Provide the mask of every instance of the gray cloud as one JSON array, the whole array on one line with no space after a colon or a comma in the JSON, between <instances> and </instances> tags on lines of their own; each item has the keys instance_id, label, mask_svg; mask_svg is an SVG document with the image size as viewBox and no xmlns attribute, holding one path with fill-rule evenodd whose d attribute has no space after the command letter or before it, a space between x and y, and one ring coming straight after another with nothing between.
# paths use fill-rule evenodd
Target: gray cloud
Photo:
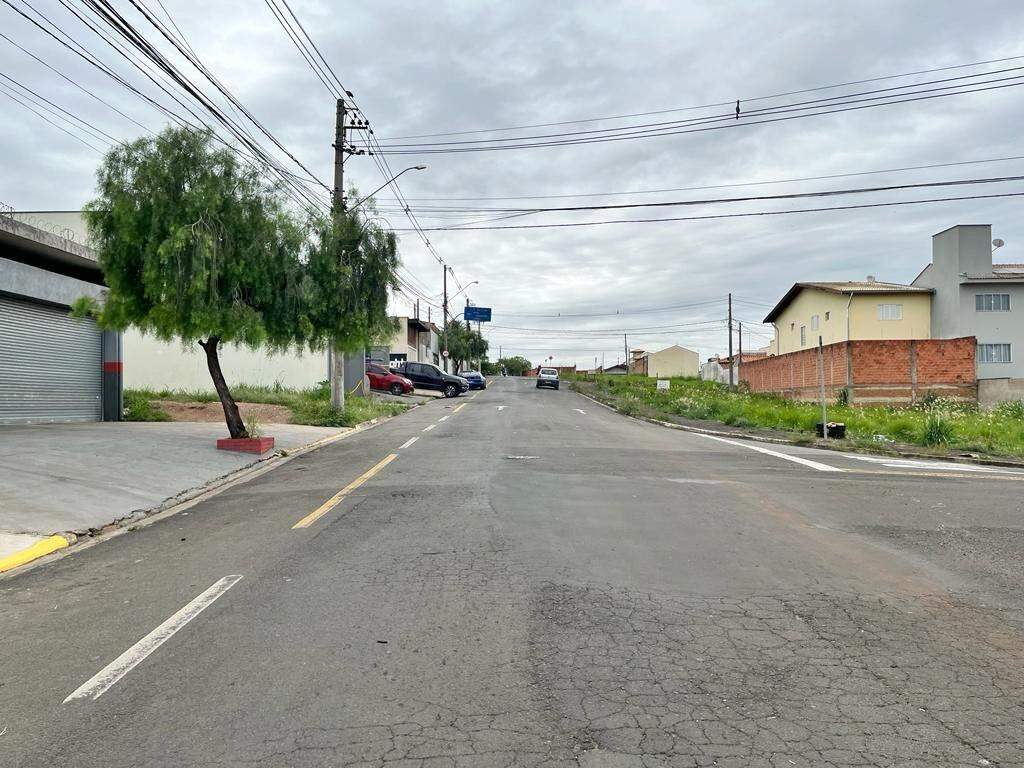
<instances>
[{"instance_id":1,"label":"gray cloud","mask_svg":"<svg viewBox=\"0 0 1024 768\"><path fill-rule=\"evenodd\" d=\"M491 2L337 4L295 1L292 6L383 137L564 120L715 102L1024 53L1019 37L1024 7L1014 2L711 3ZM432 233L431 240L462 281L481 280L469 291L474 302L495 307L495 326L610 329L608 338L581 341L492 329L492 346L589 365L603 349L610 362L622 347L618 329L722 319L729 290L749 301L774 302L795 280L879 278L909 282L930 258L930 235L957 222L988 223L1008 242L1003 260L1024 261L1024 226L1013 198L788 216L548 230ZM759 181L1022 154L1014 139L1024 114L1016 88L748 128L595 145L479 154L393 157L395 170L422 160L430 169L402 177L408 197L471 197L588 193ZM324 180L332 174L333 102L261 3L173 1L166 4L196 51L249 108ZM98 155L2 96L0 200L22 209L75 209L89 198ZM0 8L0 29L153 130L162 126L162 116L47 38L6 7ZM139 129L0 40L0 70L119 138L134 137ZM748 188L755 194L1023 173L1024 160L997 164ZM710 353L725 349L721 325L680 329L679 334L634 334L630 341L648 349L677 342ZM441 291L441 269L413 234L402 236L405 265L431 295ZM56 2L36 6L122 72L131 71ZM673 313L554 320L511 315L622 311L713 300L720 302ZM368 158L352 158L348 177L363 190L382 182ZM739 303L738 316L760 321L765 306ZM752 203L727 210L780 210L796 204ZM874 196L872 200L903 200L934 195L911 192ZM701 191L663 195L660 199L702 197ZM423 213L424 225L452 223ZM567 215L545 215L536 221L570 221ZM153 85L133 74L130 79L154 93ZM391 223L404 227L402 214L386 214ZM1005 184L997 191L1019 191L1023 185ZM720 206L685 213L722 212Z\"/></svg>"}]
</instances>

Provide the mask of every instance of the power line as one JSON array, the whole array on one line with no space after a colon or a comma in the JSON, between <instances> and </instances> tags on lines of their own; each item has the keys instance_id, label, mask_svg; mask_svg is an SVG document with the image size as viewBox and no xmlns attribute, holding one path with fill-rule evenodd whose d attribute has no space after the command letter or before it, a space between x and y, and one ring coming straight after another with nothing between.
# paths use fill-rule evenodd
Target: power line
<instances>
[{"instance_id":1,"label":"power line","mask_svg":"<svg viewBox=\"0 0 1024 768\"><path fill-rule=\"evenodd\" d=\"M438 133L387 137L385 141L466 135L569 125L665 114L733 105L735 98L725 101L658 110L591 118L577 119L557 122L539 123L499 128L476 129ZM927 69L904 73L850 81L834 84L753 97L739 98L740 102L747 103L844 87L907 77L918 75L1024 59L1024 56L1013 56L975 62Z\"/></svg>"},{"instance_id":2,"label":"power line","mask_svg":"<svg viewBox=\"0 0 1024 768\"><path fill-rule=\"evenodd\" d=\"M7 96L17 103L35 114L52 126L65 133L94 151L103 154L104 150L93 145L79 136L56 123L29 103L17 97L13 91L0 84L0 92Z\"/></svg>"},{"instance_id":3,"label":"power line","mask_svg":"<svg viewBox=\"0 0 1024 768\"><path fill-rule=\"evenodd\" d=\"M1024 160L1024 155L940 163L934 163L893 168L813 176L746 182L628 191L545 195L457 197L423 197L406 199L422 202L456 202L559 199L657 194L676 192L770 185L788 183L825 180L882 174L1000 162ZM468 211L475 212L480 209L456 208L443 208L464 213ZM442 210L441 207L427 207L420 207L421 210Z\"/></svg>"},{"instance_id":4,"label":"power line","mask_svg":"<svg viewBox=\"0 0 1024 768\"><path fill-rule=\"evenodd\" d=\"M800 114L783 114L796 110L786 109L763 111L763 115L783 115L759 120L732 120L728 117L709 117L686 121L691 125L703 123L720 123L716 125L704 125L700 127L646 129L624 133L622 128L617 133L596 137L485 146L435 147L426 145L415 148L381 148L393 155L422 154L446 154L583 145L705 132L781 122L812 117L934 99L1020 86L1024 84L1018 76L983 82L987 87L962 88L953 91L950 87L903 93L910 98L878 97L829 105L836 108L821 108L811 112L802 107ZM937 90L946 90L948 93L932 93ZM1017 80L1017 82L1001 82L1004 80ZM988 83L1001 83L995 86Z\"/></svg>"},{"instance_id":5,"label":"power line","mask_svg":"<svg viewBox=\"0 0 1024 768\"><path fill-rule=\"evenodd\" d=\"M458 232L527 229L569 228L606 225L708 220L781 215L901 206L970 200L1019 197L1024 196L1023 192L973 195L903 201L899 201L785 210L779 211L764 211L696 216L643 219L624 219L584 222L473 227L466 227L461 229L437 228L426 228L425 231L454 231ZM399 232L404 230L393 230Z\"/></svg>"}]
</instances>

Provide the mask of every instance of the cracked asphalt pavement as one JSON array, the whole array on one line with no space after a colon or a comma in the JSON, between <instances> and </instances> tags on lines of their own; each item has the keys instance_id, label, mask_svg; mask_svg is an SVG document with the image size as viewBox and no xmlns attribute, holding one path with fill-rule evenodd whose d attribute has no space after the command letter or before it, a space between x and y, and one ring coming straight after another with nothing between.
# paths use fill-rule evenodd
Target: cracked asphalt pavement
<instances>
[{"instance_id":1,"label":"cracked asphalt pavement","mask_svg":"<svg viewBox=\"0 0 1024 768\"><path fill-rule=\"evenodd\" d=\"M944 465L891 466L809 449L771 448L777 455L628 419L568 391L536 390L528 379L499 379L477 397L434 401L372 429L303 456L154 524L0 579L0 765L7 766L388 766L392 768L788 766L1024 766L1024 478ZM129 669L98 694L63 702L71 693L120 662ZM181 611L228 574L243 578L199 610ZM304 529L293 526L344 489L336 504Z\"/></svg>"}]
</instances>

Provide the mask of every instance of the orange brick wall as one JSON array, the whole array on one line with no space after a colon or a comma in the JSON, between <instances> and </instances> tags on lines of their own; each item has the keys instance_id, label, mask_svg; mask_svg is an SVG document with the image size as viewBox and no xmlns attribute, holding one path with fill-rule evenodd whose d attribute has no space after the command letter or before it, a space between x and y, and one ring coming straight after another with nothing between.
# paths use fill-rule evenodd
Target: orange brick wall
<instances>
[{"instance_id":1,"label":"orange brick wall","mask_svg":"<svg viewBox=\"0 0 1024 768\"><path fill-rule=\"evenodd\" d=\"M834 400L842 388L849 388L851 402L881 404L900 404L914 401L930 391L941 396L965 400L977 400L975 359L976 341L973 336L951 339L911 340L868 340L836 343L822 347L826 397ZM790 398L811 400L819 398L818 348L809 349L747 362L741 365L740 378L753 392L774 392Z\"/></svg>"}]
</instances>

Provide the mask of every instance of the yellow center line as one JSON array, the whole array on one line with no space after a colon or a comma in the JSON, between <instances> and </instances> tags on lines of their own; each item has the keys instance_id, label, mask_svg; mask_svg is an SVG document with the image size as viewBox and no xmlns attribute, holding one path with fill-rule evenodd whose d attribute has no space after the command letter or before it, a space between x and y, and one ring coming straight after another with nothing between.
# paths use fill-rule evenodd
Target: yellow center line
<instances>
[{"instance_id":1,"label":"yellow center line","mask_svg":"<svg viewBox=\"0 0 1024 768\"><path fill-rule=\"evenodd\" d=\"M466 403L462 403L453 409L452 414L456 413L466 406L468 404Z\"/></svg>"},{"instance_id":2,"label":"yellow center line","mask_svg":"<svg viewBox=\"0 0 1024 768\"><path fill-rule=\"evenodd\" d=\"M397 454L391 453L371 468L350 483L315 510L292 526L292 529L307 528L340 503L348 494L357 489L390 463L397 458Z\"/></svg>"}]
</instances>

